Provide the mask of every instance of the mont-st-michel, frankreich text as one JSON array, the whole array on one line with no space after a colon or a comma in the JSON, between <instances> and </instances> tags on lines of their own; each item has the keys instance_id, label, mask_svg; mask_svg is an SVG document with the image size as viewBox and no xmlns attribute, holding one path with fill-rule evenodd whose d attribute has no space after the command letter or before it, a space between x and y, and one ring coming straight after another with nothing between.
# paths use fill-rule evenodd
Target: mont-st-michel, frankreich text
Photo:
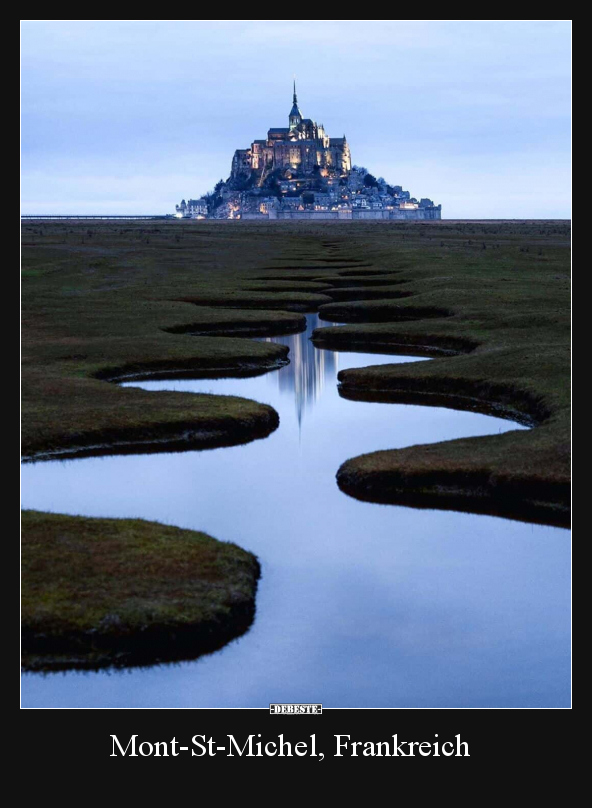
<instances>
[{"instance_id":1,"label":"mont-st-michel, frankreich text","mask_svg":"<svg viewBox=\"0 0 592 808\"><path fill-rule=\"evenodd\" d=\"M176 757L182 755L201 758L219 756L236 757L313 757L323 761L325 754L335 757L446 757L470 756L469 746L458 734L452 738L440 739L436 733L432 740L411 741L405 740L394 734L387 740L379 741L357 740L346 734L333 735L332 744L329 739L323 740L322 745L314 733L298 741L286 740L282 733L272 738L265 738L260 733L239 737L230 734L216 738L197 733L189 741L173 738L168 741L141 740L137 734L123 738L111 734L111 756L146 757Z\"/></svg>"},{"instance_id":2,"label":"mont-st-michel, frankreich text","mask_svg":"<svg viewBox=\"0 0 592 808\"><path fill-rule=\"evenodd\" d=\"M273 127L268 130L266 139L254 140L248 148L235 150L229 178L218 183L212 192L200 198L184 200L175 207L178 218L253 219L307 219L432 220L441 218L441 207L428 198L417 199L399 185L390 184L382 177L377 179L365 168L353 165L347 136L330 137L322 124L303 116L299 109L295 83L292 104L288 119L288 127Z\"/></svg>"}]
</instances>

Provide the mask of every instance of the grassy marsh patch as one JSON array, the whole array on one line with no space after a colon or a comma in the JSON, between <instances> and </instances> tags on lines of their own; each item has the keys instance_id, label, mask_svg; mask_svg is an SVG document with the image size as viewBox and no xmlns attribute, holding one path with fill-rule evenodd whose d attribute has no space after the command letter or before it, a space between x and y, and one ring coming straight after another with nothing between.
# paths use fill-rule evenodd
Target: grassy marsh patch
<instances>
[{"instance_id":1,"label":"grassy marsh patch","mask_svg":"<svg viewBox=\"0 0 592 808\"><path fill-rule=\"evenodd\" d=\"M502 479L506 491L525 491L530 479L545 501L565 511L565 485L569 478L569 223L560 221L506 222L352 223L312 222L259 223L209 222L24 224L23 332L25 405L23 439L25 451L74 445L81 434L87 439L137 430L167 438L167 430L190 425L203 432L240 424L241 437L259 432L271 413L256 402L118 388L99 379L134 374L244 374L261 372L286 360L282 346L214 335L288 333L300 311L319 307L324 320L351 324L317 329L315 343L340 350L381 350L441 357L434 362L351 370L340 373L341 394L352 398L416 402L473 408L497 407L532 418L539 426L528 432L437 444L438 449L409 448L403 456L386 448L380 459L381 486L368 486L372 461L348 461L348 492L384 499L387 487L398 502L403 459L408 491L418 491L411 469L416 456L420 473L428 456L433 476L454 468L469 475L477 468L491 495ZM383 299L392 292L413 294L407 300ZM388 488L389 467L397 482Z\"/></svg>"},{"instance_id":2,"label":"grassy marsh patch","mask_svg":"<svg viewBox=\"0 0 592 808\"><path fill-rule=\"evenodd\" d=\"M23 668L29 670L139 665L193 658L217 649L248 629L255 614L254 600L260 569L256 557L235 545L218 541L206 534L137 519L97 519L24 511L22 551L22 634Z\"/></svg>"}]
</instances>

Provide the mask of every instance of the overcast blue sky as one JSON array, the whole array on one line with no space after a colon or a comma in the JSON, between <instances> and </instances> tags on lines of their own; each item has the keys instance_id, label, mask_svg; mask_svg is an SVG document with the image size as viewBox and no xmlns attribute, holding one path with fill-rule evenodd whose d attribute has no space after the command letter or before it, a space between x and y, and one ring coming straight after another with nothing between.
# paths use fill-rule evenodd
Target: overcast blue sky
<instances>
[{"instance_id":1,"label":"overcast blue sky","mask_svg":"<svg viewBox=\"0 0 592 808\"><path fill-rule=\"evenodd\" d=\"M330 136L347 135L354 163L410 191L417 198L426 196L443 205L443 218L561 218L570 217L570 22L562 21L70 21L23 21L22 26L22 209L24 213L172 213L179 199L199 196L229 174L233 151L264 137L269 126L286 126L291 103L292 75L297 75L299 105L304 115L324 124Z\"/></svg>"}]
</instances>

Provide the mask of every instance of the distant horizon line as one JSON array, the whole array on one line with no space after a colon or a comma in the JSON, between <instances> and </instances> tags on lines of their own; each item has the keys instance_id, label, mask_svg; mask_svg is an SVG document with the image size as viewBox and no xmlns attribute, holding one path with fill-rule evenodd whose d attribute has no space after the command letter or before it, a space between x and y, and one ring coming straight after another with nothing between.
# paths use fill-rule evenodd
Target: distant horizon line
<instances>
[{"instance_id":1,"label":"distant horizon line","mask_svg":"<svg viewBox=\"0 0 592 808\"><path fill-rule=\"evenodd\" d=\"M20 214L21 220L61 219L65 220L82 219L169 219L177 221L226 221L206 218L200 220L194 219L180 219L173 214L165 214L159 213L157 214ZM476 217L472 218L466 217L443 217L433 222L478 221L490 221L494 222L513 221L571 221L571 216L557 216L553 217ZM428 222L432 220L417 220L421 223Z\"/></svg>"}]
</instances>

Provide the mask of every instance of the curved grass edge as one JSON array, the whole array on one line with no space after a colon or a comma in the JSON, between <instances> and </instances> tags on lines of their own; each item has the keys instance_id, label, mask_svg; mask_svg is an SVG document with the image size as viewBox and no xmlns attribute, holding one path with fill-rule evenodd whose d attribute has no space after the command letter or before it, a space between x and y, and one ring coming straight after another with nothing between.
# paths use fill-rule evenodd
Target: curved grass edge
<instances>
[{"instance_id":1,"label":"curved grass edge","mask_svg":"<svg viewBox=\"0 0 592 808\"><path fill-rule=\"evenodd\" d=\"M74 441L68 441L50 448L33 450L21 458L23 463L118 455L194 451L236 446L269 436L279 425L279 417L276 411L268 405L257 404L263 411L260 415L255 414L248 420L240 420L230 415L216 422L204 418L181 422L162 422L135 428L107 429L78 435Z\"/></svg>"},{"instance_id":2,"label":"curved grass edge","mask_svg":"<svg viewBox=\"0 0 592 808\"><path fill-rule=\"evenodd\" d=\"M353 302L335 302L324 304L319 307L319 316L321 320L332 322L340 322L349 324L390 323L453 317L454 313L449 309L440 306L430 305L394 305L382 300L360 300ZM413 297L415 292L393 294L399 299Z\"/></svg>"},{"instance_id":3,"label":"curved grass edge","mask_svg":"<svg viewBox=\"0 0 592 808\"><path fill-rule=\"evenodd\" d=\"M361 501L426 509L449 510L487 515L569 529L571 524L570 505L570 485L568 481L552 485L543 481L527 480L520 481L491 474L489 469L476 470L459 467L453 472L437 467L428 475L420 471L403 471L397 467L396 450L384 450L391 455L391 469L379 472L364 469L364 464L383 452L370 453L348 460L339 468L336 477L339 488L348 495ZM413 447L416 454L431 445Z\"/></svg>"},{"instance_id":4,"label":"curved grass edge","mask_svg":"<svg viewBox=\"0 0 592 808\"><path fill-rule=\"evenodd\" d=\"M498 468L486 458L479 460L479 453L485 449L510 454L516 450L516 433L510 432L502 435L482 436L408 447L403 449L386 449L357 456L344 462L336 473L337 484L343 492L359 500L383 504L403 505L417 508L449 510L477 513L566 528L571 524L571 486L569 478L558 475L553 479L538 468L521 475ZM418 378L391 380L388 388L363 388L342 380L339 390L341 396L350 400L443 407L486 414L538 429L555 418L542 399L510 385L449 378ZM347 372L341 372L340 379L347 379Z\"/></svg>"},{"instance_id":5,"label":"curved grass edge","mask_svg":"<svg viewBox=\"0 0 592 808\"><path fill-rule=\"evenodd\" d=\"M340 396L351 400L433 406L477 412L513 421L526 426L539 428L548 422L552 429L562 418L562 413L541 395L521 389L520 385L492 379L464 378L458 376L459 365L453 359L488 347L480 340L466 336L422 333L421 329L406 333L395 325L404 321L454 317L458 311L431 306L420 309L412 303L396 306L389 302L365 300L360 276L358 291L353 283L347 291L352 295L361 292L355 304L342 301L320 307L320 319L353 324L351 329L346 326L315 329L311 338L316 347L339 350L395 353L435 358L449 357L436 377L418 363L416 375L408 364L404 377L371 368L342 371L338 374ZM489 463L481 456L481 468L476 469L473 452L478 456L487 444L488 436L396 450L383 450L348 459L339 469L336 476L340 489L351 496L369 502L480 513L563 527L570 526L570 474L548 473L535 466L530 474L517 474L515 468L504 469L504 464ZM391 333L387 331L359 333L359 325L372 323L395 326ZM511 439L505 441L506 456L511 457L512 448ZM457 448L462 445L465 455Z\"/></svg>"},{"instance_id":6,"label":"curved grass edge","mask_svg":"<svg viewBox=\"0 0 592 808\"><path fill-rule=\"evenodd\" d=\"M202 306L218 307L223 309L264 310L275 309L287 312L309 313L315 311L321 305L331 303L331 298L324 294L308 292L284 292L246 291L234 290L212 294L201 294L179 297L176 301Z\"/></svg>"},{"instance_id":7,"label":"curved grass edge","mask_svg":"<svg viewBox=\"0 0 592 808\"><path fill-rule=\"evenodd\" d=\"M190 323L161 328L164 332L174 334L186 334L194 336L258 337L269 337L295 334L300 333L306 329L306 317L301 314L280 322L261 323L257 325L244 323L230 326L223 323L206 324L202 323Z\"/></svg>"},{"instance_id":8,"label":"curved grass edge","mask_svg":"<svg viewBox=\"0 0 592 808\"><path fill-rule=\"evenodd\" d=\"M126 668L193 659L215 651L249 630L255 615L255 597L261 570L257 556L233 544L219 541L203 533L136 519L95 519L31 511L23 511L23 595L22 670L32 673L76 669ZM141 565L141 584L131 580L126 570ZM86 587L100 588L101 598L85 601Z\"/></svg>"},{"instance_id":9,"label":"curved grass edge","mask_svg":"<svg viewBox=\"0 0 592 808\"><path fill-rule=\"evenodd\" d=\"M256 376L282 367L289 363L288 356L289 350L287 346L277 345L277 357L252 358L221 366L218 359L209 360L204 358L190 358L184 361L158 360L126 363L118 366L105 366L93 373L92 377L98 380L119 383L133 381L160 380L170 378L194 379Z\"/></svg>"},{"instance_id":10,"label":"curved grass edge","mask_svg":"<svg viewBox=\"0 0 592 808\"><path fill-rule=\"evenodd\" d=\"M375 353L386 353L432 357L449 356L456 356L473 352L480 344L477 340L449 335L434 335L395 333L391 335L375 335L362 336L356 332L348 331L346 327L330 327L315 328L310 340L318 347L331 350L353 351Z\"/></svg>"},{"instance_id":11,"label":"curved grass edge","mask_svg":"<svg viewBox=\"0 0 592 808\"><path fill-rule=\"evenodd\" d=\"M279 415L271 406L239 397L215 396L228 402L236 401L249 406L248 414L234 414L231 407L224 415L210 417L197 411L190 417L151 420L139 425L106 427L78 432L74 435L53 434L42 445L28 444L23 446L22 459L24 463L88 457L213 449L238 445L266 437L279 427ZM90 374L90 378L109 383L170 379L193 379L235 377L240 378L261 375L284 366L288 363L288 347L277 346L279 356L238 362L222 367L217 362L200 359L127 363L118 367L104 367ZM214 397L207 394L189 394L193 401ZM160 391L151 395L164 395Z\"/></svg>"}]
</instances>

